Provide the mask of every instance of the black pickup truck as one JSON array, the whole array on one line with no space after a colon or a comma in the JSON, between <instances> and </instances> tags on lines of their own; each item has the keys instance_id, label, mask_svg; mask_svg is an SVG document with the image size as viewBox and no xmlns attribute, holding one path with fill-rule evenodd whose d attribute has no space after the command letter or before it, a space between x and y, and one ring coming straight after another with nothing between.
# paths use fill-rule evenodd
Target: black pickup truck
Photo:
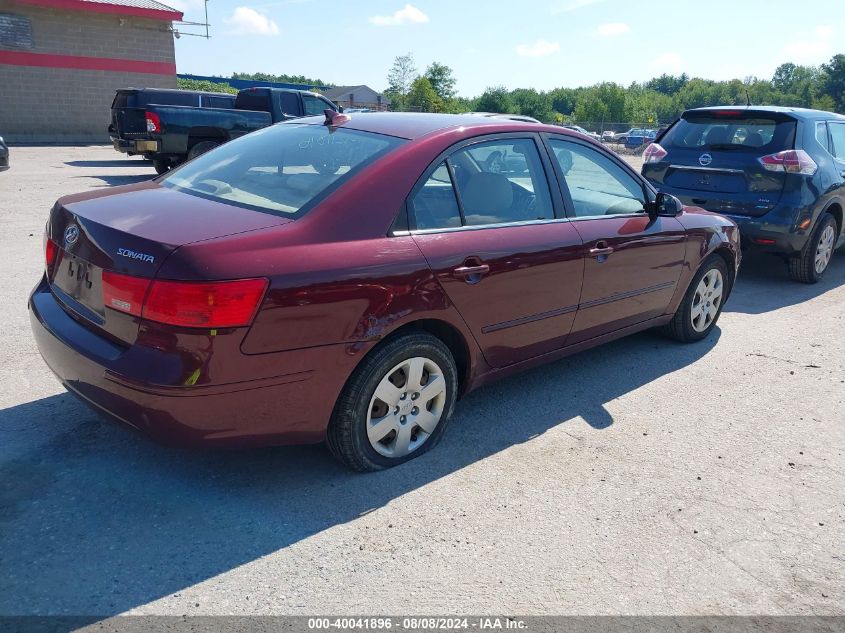
<instances>
[{"instance_id":1,"label":"black pickup truck","mask_svg":"<svg viewBox=\"0 0 845 633\"><path fill-rule=\"evenodd\" d=\"M157 172L162 173L173 167L232 139L275 123L303 116L320 115L327 109L338 110L336 105L321 95L305 91L258 87L239 91L232 104L222 106L209 103L202 95L197 103L176 105L155 103L159 96L149 96L147 92L179 92L175 91L119 90L112 105L112 121L109 130L115 150L129 154L139 154L151 159Z\"/></svg>"}]
</instances>

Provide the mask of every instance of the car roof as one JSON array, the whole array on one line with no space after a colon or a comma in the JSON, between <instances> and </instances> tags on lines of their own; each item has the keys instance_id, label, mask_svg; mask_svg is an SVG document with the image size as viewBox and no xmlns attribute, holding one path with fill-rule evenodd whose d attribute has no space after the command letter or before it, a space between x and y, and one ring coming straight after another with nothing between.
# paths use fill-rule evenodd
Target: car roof
<instances>
[{"instance_id":1,"label":"car roof","mask_svg":"<svg viewBox=\"0 0 845 633\"><path fill-rule=\"evenodd\" d=\"M343 127L363 131L383 134L408 139L415 139L436 131L450 129L488 128L497 128L500 132L505 128L511 128L515 131L527 128L535 129L541 127L556 130L563 130L560 127L501 118L485 117L470 115L394 112L372 112L362 116L356 116L354 112L347 121L339 124ZM289 121L294 123L323 124L325 117L307 117Z\"/></svg>"},{"instance_id":2,"label":"car roof","mask_svg":"<svg viewBox=\"0 0 845 633\"><path fill-rule=\"evenodd\" d=\"M818 110L796 107L781 106L753 105L725 105L723 106L714 106L690 109L685 111L684 114L692 112L701 112L725 110L742 110L750 112L766 112L788 114L796 118L815 119L822 119L836 118L845 119L845 116L830 112Z\"/></svg>"}]
</instances>

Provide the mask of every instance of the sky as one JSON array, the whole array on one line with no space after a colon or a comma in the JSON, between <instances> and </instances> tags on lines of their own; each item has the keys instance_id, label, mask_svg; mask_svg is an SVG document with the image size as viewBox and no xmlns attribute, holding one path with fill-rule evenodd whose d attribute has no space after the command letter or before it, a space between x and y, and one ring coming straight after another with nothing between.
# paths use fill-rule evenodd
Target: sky
<instances>
[{"instance_id":1,"label":"sky","mask_svg":"<svg viewBox=\"0 0 845 633\"><path fill-rule=\"evenodd\" d=\"M379 91L387 87L386 75L396 56L412 52L419 72L434 60L452 67L460 96L477 96L489 85L546 90L556 87L574 87L610 81L626 85L668 72L721 80L751 76L770 78L778 65L785 62L816 65L845 50L845 12L841 11L842 0L815 0L803 4L785 0L494 0L209 0L208 9L212 36L210 40L183 35L175 41L178 73L230 76L234 72L304 75L338 85L367 85ZM161 0L185 13L185 20L204 21L203 0ZM185 33L202 31L196 27L174 25Z\"/></svg>"}]
</instances>

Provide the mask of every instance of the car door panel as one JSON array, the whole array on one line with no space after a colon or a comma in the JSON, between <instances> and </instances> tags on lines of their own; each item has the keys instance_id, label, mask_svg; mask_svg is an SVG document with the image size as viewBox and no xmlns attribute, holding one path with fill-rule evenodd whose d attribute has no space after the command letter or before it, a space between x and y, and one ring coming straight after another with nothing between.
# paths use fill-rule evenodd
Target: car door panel
<instances>
[{"instance_id":1,"label":"car door panel","mask_svg":"<svg viewBox=\"0 0 845 633\"><path fill-rule=\"evenodd\" d=\"M674 293L685 259L686 237L684 228L676 218L660 217L652 221L646 214L634 217L611 217L581 220L573 223L584 241L586 253L584 268L584 283L579 308L568 343L573 344L664 314ZM591 254L590 250L600 243L611 251L605 254Z\"/></svg>"},{"instance_id":2,"label":"car door panel","mask_svg":"<svg viewBox=\"0 0 845 633\"><path fill-rule=\"evenodd\" d=\"M418 234L413 237L447 295L472 331L488 363L494 367L500 367L558 349L564 345L572 327L580 296L584 262L581 238L569 221L556 221L547 223L507 226L429 234ZM489 271L474 277L456 269L489 266Z\"/></svg>"}]
</instances>

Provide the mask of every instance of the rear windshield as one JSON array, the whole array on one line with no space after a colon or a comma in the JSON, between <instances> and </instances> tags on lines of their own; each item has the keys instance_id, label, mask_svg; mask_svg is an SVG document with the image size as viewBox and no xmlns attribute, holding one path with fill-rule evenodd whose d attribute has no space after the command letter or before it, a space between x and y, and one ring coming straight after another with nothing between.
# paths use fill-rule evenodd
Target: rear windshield
<instances>
[{"instance_id":1,"label":"rear windshield","mask_svg":"<svg viewBox=\"0 0 845 633\"><path fill-rule=\"evenodd\" d=\"M659 143L666 149L690 149L702 151L713 150L741 151L759 153L771 153L793 148L796 121L758 115L752 116L697 116L683 118L669 130Z\"/></svg>"},{"instance_id":2,"label":"rear windshield","mask_svg":"<svg viewBox=\"0 0 845 633\"><path fill-rule=\"evenodd\" d=\"M193 160L158 180L162 185L187 193L209 199L278 215L298 217L353 174L405 141L384 135L343 129L334 129L321 125L306 125L286 123L265 128L225 144Z\"/></svg>"},{"instance_id":3,"label":"rear windshield","mask_svg":"<svg viewBox=\"0 0 845 633\"><path fill-rule=\"evenodd\" d=\"M271 111L269 104L269 99L270 93L267 91L242 91L237 96L235 103L235 108L239 109L255 111Z\"/></svg>"}]
</instances>

